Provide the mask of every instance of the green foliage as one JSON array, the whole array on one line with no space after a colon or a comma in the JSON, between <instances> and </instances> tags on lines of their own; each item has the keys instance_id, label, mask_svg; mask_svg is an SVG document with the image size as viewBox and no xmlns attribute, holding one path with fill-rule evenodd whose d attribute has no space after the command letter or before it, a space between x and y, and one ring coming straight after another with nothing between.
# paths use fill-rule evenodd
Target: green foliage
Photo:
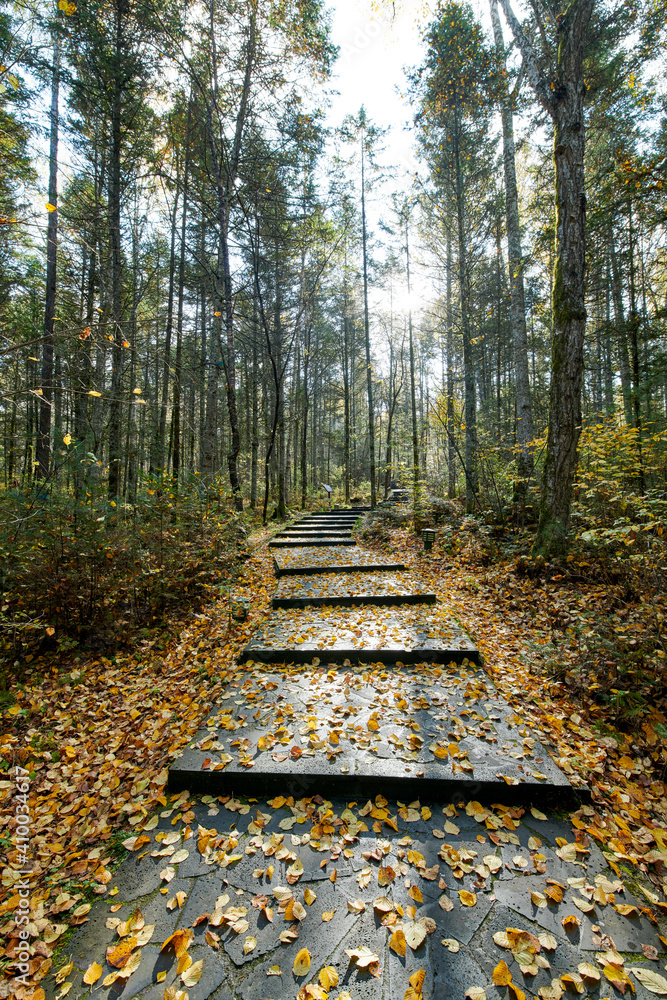
<instances>
[{"instance_id":1,"label":"green foliage","mask_svg":"<svg viewBox=\"0 0 667 1000\"><path fill-rule=\"evenodd\" d=\"M37 648L56 648L64 654L82 642L113 644L123 639L127 630L140 624L153 624L168 612L200 604L219 580L231 572L244 551L245 535L242 516L236 515L218 483L207 489L196 476L176 488L171 479L146 479L135 505L109 503L102 484L92 483L77 497L72 490L40 488L8 490L0 495L0 657L28 662Z\"/></svg>"}]
</instances>

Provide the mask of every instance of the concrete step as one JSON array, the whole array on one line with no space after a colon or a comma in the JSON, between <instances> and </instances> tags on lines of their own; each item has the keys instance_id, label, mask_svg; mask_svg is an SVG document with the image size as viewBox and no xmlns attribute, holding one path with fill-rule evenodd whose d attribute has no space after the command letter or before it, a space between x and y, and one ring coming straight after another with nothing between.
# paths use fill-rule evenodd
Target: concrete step
<instances>
[{"instance_id":1,"label":"concrete step","mask_svg":"<svg viewBox=\"0 0 667 1000\"><path fill-rule=\"evenodd\" d=\"M344 661L367 663L461 662L465 659L480 663L482 658L474 644L444 607L414 606L400 606L384 607L367 606L348 608L304 608L299 610L275 609L256 631L239 658L240 662L259 659L266 663L309 662L315 654L322 662L340 664Z\"/></svg>"},{"instance_id":2,"label":"concrete step","mask_svg":"<svg viewBox=\"0 0 667 1000\"><path fill-rule=\"evenodd\" d=\"M344 606L436 603L436 595L423 587L417 578L406 572L400 573L380 572L366 573L353 572L343 574L281 576L272 602L274 608L295 608L322 605L335 605Z\"/></svg>"},{"instance_id":3,"label":"concrete step","mask_svg":"<svg viewBox=\"0 0 667 1000\"><path fill-rule=\"evenodd\" d=\"M306 537L298 536L294 538L275 538L269 542L269 548L301 547L306 546L355 546L356 542L350 537L340 537L325 535L321 535L313 537Z\"/></svg>"},{"instance_id":4,"label":"concrete step","mask_svg":"<svg viewBox=\"0 0 667 1000\"><path fill-rule=\"evenodd\" d=\"M404 802L431 794L437 801L474 799L507 803L555 801L560 807L587 791L576 792L533 733L518 725L512 709L500 698L486 674L466 663L459 666L374 667L335 669L312 666L273 668L251 666L230 683L222 702L211 711L209 721L170 769L169 786L175 791L185 788L217 794L302 794L395 795Z\"/></svg>"},{"instance_id":5,"label":"concrete step","mask_svg":"<svg viewBox=\"0 0 667 1000\"><path fill-rule=\"evenodd\" d=\"M321 546L302 546L274 553L274 567L277 576L288 574L303 574L342 573L362 571L393 570L402 570L406 567L400 560L384 558L358 546L334 547Z\"/></svg>"}]
</instances>

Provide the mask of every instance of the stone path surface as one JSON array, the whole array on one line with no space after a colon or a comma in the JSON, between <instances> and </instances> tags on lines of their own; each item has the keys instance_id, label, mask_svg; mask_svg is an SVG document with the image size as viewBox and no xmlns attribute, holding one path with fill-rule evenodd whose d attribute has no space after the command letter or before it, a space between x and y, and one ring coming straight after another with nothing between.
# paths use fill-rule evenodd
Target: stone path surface
<instances>
[{"instance_id":1,"label":"stone path surface","mask_svg":"<svg viewBox=\"0 0 667 1000\"><path fill-rule=\"evenodd\" d=\"M593 813L583 789L574 827L557 812L543 813L536 804L572 805L574 790L537 738L499 697L476 652L447 610L401 565L353 546L318 545L274 553L278 585L274 608L242 655L247 662L183 755L172 764L165 807L140 834L124 842L130 854L116 874L110 900L98 903L66 947L74 966L70 999L90 995L82 975L94 960L104 968L93 994L107 1000L441 1000L559 1000L581 994L600 1000L610 997L616 968L655 972L666 952L648 907L623 884L621 868L589 838ZM631 970L637 1000L653 996ZM57 1000L59 985L48 984L47 1000Z\"/></svg>"},{"instance_id":2,"label":"stone path surface","mask_svg":"<svg viewBox=\"0 0 667 1000\"><path fill-rule=\"evenodd\" d=\"M170 784L176 789L229 791L243 788L247 793L264 794L289 790L291 794L344 791L345 787L370 795L381 776L383 791L401 794L410 780L410 790L426 794L460 793L481 796L497 793L501 783L506 802L529 795L532 801L570 790L569 782L530 733L497 696L483 671L450 663L447 667L423 663L416 666L333 669L311 666L251 669L230 685L222 704L170 772Z\"/></svg>"},{"instance_id":3,"label":"stone path surface","mask_svg":"<svg viewBox=\"0 0 667 1000\"><path fill-rule=\"evenodd\" d=\"M514 986L528 996L564 987L560 975L572 977L564 999L577 996L574 983L595 1000L615 995L596 956L621 955L627 967L655 971L665 963L664 945L644 911L646 900L631 893L612 870L596 843L575 842L571 824L544 813L471 800L396 802L379 794L368 799L279 796L252 802L229 796L183 794L169 802L146 841L123 862L111 884L117 895L97 904L65 949L74 966L70 1000L92 995L81 979L93 960L103 965L103 978L116 972L104 956L130 937L126 925L134 918L150 941L142 946L140 964L131 976L104 988L101 978L91 993L102 1000L162 1000L168 987L186 992L190 1000L290 1000L327 996L332 1000L403 1000L404 996L436 1000L464 1000L468 989L484 990L487 1000L515 1000L516 994L492 983L493 969L505 961ZM309 983L316 987L323 968L332 968L338 985L324 994L303 990ZM306 975L295 975L295 957L305 947L311 964ZM187 959L202 972L194 986L184 986ZM422 992L408 995L409 979L424 970ZM639 1000L653 996L628 972ZM371 955L364 969L352 957L361 947ZM660 963L643 958L642 945L656 949ZM47 1000L55 1000L60 989L52 980L46 984ZM188 946L180 975L175 947Z\"/></svg>"},{"instance_id":4,"label":"stone path surface","mask_svg":"<svg viewBox=\"0 0 667 1000\"><path fill-rule=\"evenodd\" d=\"M272 601L273 607L300 607L335 604L340 606L353 605L435 603L436 597L411 572L394 573L386 572L353 572L342 574L328 574L305 576L284 576L280 578Z\"/></svg>"},{"instance_id":5,"label":"stone path surface","mask_svg":"<svg viewBox=\"0 0 667 1000\"><path fill-rule=\"evenodd\" d=\"M256 632L244 654L245 658L273 662L308 662L316 652L322 662L335 663L348 659L358 662L432 662L445 663L480 658L475 645L462 631L455 620L443 608L399 606L381 607L371 605L356 608L331 607L305 608L297 610L276 609Z\"/></svg>"},{"instance_id":6,"label":"stone path surface","mask_svg":"<svg viewBox=\"0 0 667 1000\"><path fill-rule=\"evenodd\" d=\"M369 570L402 570L406 567L399 560L381 557L357 546L347 547L338 552L323 544L313 548L301 547L290 549L284 553L276 553L274 558L277 575L288 574L320 573L333 572L356 572L362 569Z\"/></svg>"},{"instance_id":7,"label":"stone path surface","mask_svg":"<svg viewBox=\"0 0 667 1000\"><path fill-rule=\"evenodd\" d=\"M274 538L269 544L269 548L314 546L327 546L332 545L341 546L356 546L354 540L345 536L340 536L330 535L323 532L314 537L304 536Z\"/></svg>"}]
</instances>

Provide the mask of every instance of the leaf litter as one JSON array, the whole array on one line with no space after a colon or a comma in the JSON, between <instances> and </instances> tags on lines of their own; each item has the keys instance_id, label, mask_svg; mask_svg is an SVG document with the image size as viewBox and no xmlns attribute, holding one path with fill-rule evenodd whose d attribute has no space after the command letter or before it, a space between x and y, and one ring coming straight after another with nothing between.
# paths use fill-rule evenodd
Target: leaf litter
<instances>
[{"instance_id":1,"label":"leaf litter","mask_svg":"<svg viewBox=\"0 0 667 1000\"><path fill-rule=\"evenodd\" d=\"M183 633L164 659L140 664L129 677L127 669L102 661L86 665L84 690L74 683L59 689L59 707L54 715L67 748L61 756L25 745L26 728L10 733L9 746L34 773L35 794L61 839L48 845L44 834L39 842L47 863L36 872L39 882L33 923L39 948L31 964L31 992L4 988L3 996L43 996L39 984L53 964L53 946L69 924L88 920L81 893L57 886L75 877L100 895L112 892L112 861L98 845L87 851L84 845L122 828L133 835L125 838L126 848L137 853L174 847L173 861L181 838L196 850L204 863L229 871L231 858L260 852L270 859L287 850L277 862L277 877L295 863L285 829L264 840L270 810L287 809L288 831L297 824L301 845L333 862L352 849L360 834L371 830L390 846L379 858L369 858L371 874L390 869L403 877L414 870L426 887L431 867L416 857L409 863L399 833L432 812L418 802L392 805L382 796L337 815L325 800L277 797L257 809L244 836L232 832L226 837L193 823L195 802L185 793L168 796L165 792L165 765L180 750L209 711L211 703L239 671L232 659L240 641L221 648L210 634L210 620L199 631ZM663 873L667 856L664 810L664 788L621 781L617 787L605 784L606 769L596 777L594 803L571 814L573 840L557 843L561 862L573 871L566 885L546 878L545 855L535 841L530 851L531 871L545 876L541 894L557 908L575 897L596 906L612 905L629 920L636 913L655 921L665 911ZM545 813L495 805L492 809L471 801L463 806L463 815L473 819L480 831L474 843L433 820L432 835L439 845L439 859L456 879L468 880L470 888L459 890L459 905L475 906L481 894L493 893L494 868L514 842L525 815L529 825L548 821ZM480 642L499 688L510 701L519 727L527 724L550 735L569 774L591 762L584 720L574 721L575 737L571 742L563 703L555 715L555 703L547 697L540 706L527 695L533 688L520 661L499 644L500 625L481 614L487 638ZM558 1000L566 988L579 992L579 984L594 983L596 969L618 992L635 991L629 973L656 995L662 995L664 977L651 968L628 967L608 936L600 935L596 964L585 963L538 992L542 1000ZM402 946L418 950L432 930L417 913L386 896L378 896L372 907L388 930L390 949L400 955ZM117 965L107 963L106 985L139 968L145 923L137 910L119 931L110 953ZM560 945L557 937L546 932L537 935L537 946L526 928L508 928L501 946L530 975L531 967ZM182 984L197 983L204 965L189 957L192 931L186 928L168 937L162 949L172 950ZM246 916L258 907L228 906L230 897L212 917L211 926L241 936L250 952L253 939ZM622 904L617 901L624 892L623 873L631 865L651 878L651 888L644 887L647 905ZM17 902L11 880L5 881L3 941L10 975L17 928L12 918ZM174 670L191 678L193 654L204 668L209 680L190 696L174 698ZM299 905L288 877L288 885L274 899L283 921L291 903L291 939L285 947L298 949ZM89 789L77 776L81 772L101 776L105 813L92 816L83 809ZM610 876L582 877L592 839L602 846L610 866ZM252 804L222 796L203 798L213 815L223 808L237 816L249 816ZM156 831L155 810L161 807L171 816L179 839L168 845L163 831ZM500 960L493 977L503 979L515 1000L525 997L506 961ZM53 682L53 678L26 688L21 700L29 711ZM110 762L103 761L94 745L101 723L111 738ZM102 954L83 972L88 982L97 983L104 971ZM147 682L158 688L164 722L146 691ZM405 996L421 997L424 975L412 980ZM484 984L470 984L466 994L472 1000L484 1000ZM361 941L350 958L375 964ZM335 909L319 913L311 900L315 924L335 915ZM462 622L466 623L455 585L449 592ZM619 773L626 779L638 773L619 760ZM217 933L207 930L206 943L215 950ZM570 749L570 743L587 750L581 761ZM97 714L104 694L109 698L109 711ZM262 870L272 885L275 866L269 865ZM58 977L66 990L68 970L63 965ZM450 805L447 820L455 820L460 812ZM500 662L507 672L504 680L497 674ZM74 731L73 716L86 723ZM239 640L257 625L258 615ZM593 922L595 910L581 918ZM256 584L261 590L262 573L258 571ZM143 755L140 760L132 759L140 747ZM489 841L500 854L489 852ZM352 909L349 919L361 919ZM243 895L229 883L230 892ZM268 900L259 909L269 911ZM440 873L440 888L447 889Z\"/></svg>"}]
</instances>

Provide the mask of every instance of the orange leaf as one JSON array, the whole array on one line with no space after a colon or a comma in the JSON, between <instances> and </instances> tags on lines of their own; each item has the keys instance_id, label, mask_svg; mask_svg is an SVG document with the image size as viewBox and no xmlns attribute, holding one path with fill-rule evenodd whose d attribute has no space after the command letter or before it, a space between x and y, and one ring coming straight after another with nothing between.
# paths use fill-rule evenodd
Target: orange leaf
<instances>
[{"instance_id":1,"label":"orange leaf","mask_svg":"<svg viewBox=\"0 0 667 1000\"><path fill-rule=\"evenodd\" d=\"M509 985L512 980L512 975L505 961L501 960L493 971L492 978L494 985L499 986Z\"/></svg>"}]
</instances>

